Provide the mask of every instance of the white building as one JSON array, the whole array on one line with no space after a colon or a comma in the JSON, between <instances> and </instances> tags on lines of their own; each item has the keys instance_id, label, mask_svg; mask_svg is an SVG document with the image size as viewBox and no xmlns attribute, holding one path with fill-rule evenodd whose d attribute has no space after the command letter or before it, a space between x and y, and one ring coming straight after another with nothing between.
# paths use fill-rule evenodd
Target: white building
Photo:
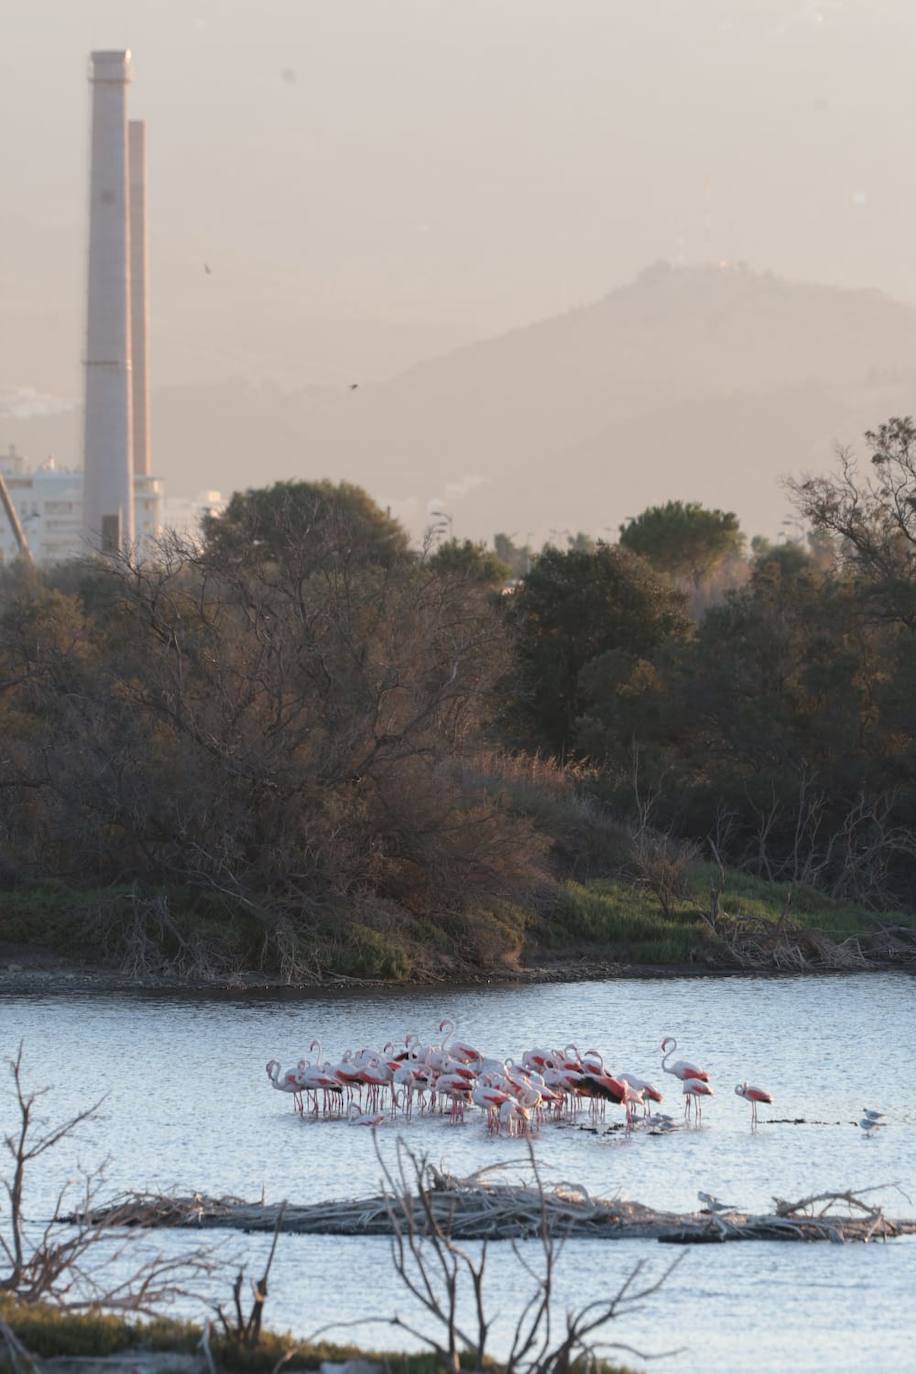
<instances>
[{"instance_id":1,"label":"white building","mask_svg":"<svg viewBox=\"0 0 916 1374\"><path fill-rule=\"evenodd\" d=\"M37 468L31 468L23 455L12 446L6 454L0 454L0 468L11 500L16 510L33 559L37 564L44 565L84 556L90 552L83 526L83 475L80 470L59 468L52 457ZM151 542L161 535L163 524L163 481L145 474L134 477L134 496L137 546L142 556L151 554ZM0 562L10 562L19 555L14 533L0 508Z\"/></svg>"},{"instance_id":2,"label":"white building","mask_svg":"<svg viewBox=\"0 0 916 1374\"><path fill-rule=\"evenodd\" d=\"M188 538L196 538L200 535L202 520L208 514L218 515L223 511L225 504L221 491L215 490L201 490L192 498L167 498L163 504L163 523L166 528Z\"/></svg>"}]
</instances>

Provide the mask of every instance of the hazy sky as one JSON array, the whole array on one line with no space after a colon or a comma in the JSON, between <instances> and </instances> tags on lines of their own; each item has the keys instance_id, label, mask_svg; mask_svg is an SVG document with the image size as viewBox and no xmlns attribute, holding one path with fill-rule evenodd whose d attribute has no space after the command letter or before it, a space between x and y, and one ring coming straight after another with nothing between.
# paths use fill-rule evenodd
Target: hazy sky
<instances>
[{"instance_id":1,"label":"hazy sky","mask_svg":"<svg viewBox=\"0 0 916 1374\"><path fill-rule=\"evenodd\" d=\"M911 141L916 122L916 4L911 0L4 0L0 34L0 125L3 129L0 390L29 386L55 394L79 395L89 108L85 55L94 47L131 46L136 64L130 111L149 123L154 385L247 373L292 383L385 375L417 357L594 299L660 256L675 261L737 259L796 278L879 287L916 301L916 185Z\"/></svg>"}]
</instances>

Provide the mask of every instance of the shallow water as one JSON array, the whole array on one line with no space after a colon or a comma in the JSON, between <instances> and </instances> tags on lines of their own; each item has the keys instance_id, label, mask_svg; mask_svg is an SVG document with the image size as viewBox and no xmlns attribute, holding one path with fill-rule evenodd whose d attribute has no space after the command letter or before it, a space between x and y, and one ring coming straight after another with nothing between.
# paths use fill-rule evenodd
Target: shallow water
<instances>
[{"instance_id":1,"label":"shallow water","mask_svg":"<svg viewBox=\"0 0 916 1374\"><path fill-rule=\"evenodd\" d=\"M666 1109L680 1112L679 1085L658 1071L661 1035L676 1034L680 1053L708 1068L717 1094L705 1104L703 1129L664 1136L599 1136L572 1128L547 1126L536 1146L551 1175L662 1207L691 1210L700 1187L738 1205L764 1208L773 1197L896 1181L916 1199L916 1038L911 1031L915 984L907 976L687 979L242 1000L111 995L0 997L0 1047L24 1040L31 1081L53 1085L47 1110L64 1114L107 1092L100 1118L43 1178L32 1208L37 1211L74 1164L110 1155L110 1187L187 1188L303 1201L377 1191L378 1171L370 1135L340 1122L303 1122L268 1084L263 1066L270 1056L291 1065L317 1036L328 1055L416 1032L430 1039L439 1018L454 1016L461 1036L492 1054L519 1056L529 1045L575 1043L603 1048L609 1065L651 1078L667 1092ZM916 1370L909 1319L916 1268L916 1245L901 1241L887 1246L734 1245L691 1249L662 1292L626 1323L620 1337L648 1350L687 1344L664 1368L739 1371L766 1353L763 1368L786 1371L876 1369ZM388 1267L385 1240L287 1237L280 1247L269 1307L270 1321L306 1333L327 1318L410 1310ZM575 1242L563 1254L560 1300L594 1295L642 1257L658 1270L675 1257L670 1248L641 1242ZM406 1139L459 1174L520 1153L518 1145L487 1138L478 1114L460 1129L440 1119L414 1121ZM491 1259L491 1292L506 1322L521 1293L508 1248L496 1246ZM744 1077L770 1090L776 1099L756 1134L749 1130L749 1107L732 1090ZM888 1112L889 1128L870 1142L854 1126L865 1104ZM267 1238L246 1236L242 1245L253 1266ZM402 1338L375 1328L359 1338L402 1345ZM807 1125L766 1124L766 1118L806 1117ZM909 1215L916 1207L900 1197L888 1207ZM385 1126L379 1136L390 1149L396 1130ZM168 1236L169 1246L190 1244L188 1237Z\"/></svg>"}]
</instances>

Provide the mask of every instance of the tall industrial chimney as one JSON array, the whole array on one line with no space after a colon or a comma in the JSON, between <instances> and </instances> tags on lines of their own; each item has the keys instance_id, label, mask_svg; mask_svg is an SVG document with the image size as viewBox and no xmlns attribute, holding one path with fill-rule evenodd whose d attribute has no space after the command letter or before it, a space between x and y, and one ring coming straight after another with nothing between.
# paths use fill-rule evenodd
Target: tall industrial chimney
<instances>
[{"instance_id":1,"label":"tall industrial chimney","mask_svg":"<svg viewBox=\"0 0 916 1374\"><path fill-rule=\"evenodd\" d=\"M128 138L126 110L131 61L129 51L102 51L91 54L92 115L87 330L85 388L83 529L92 545L104 552L115 552L134 544L134 515L132 443Z\"/></svg>"},{"instance_id":2,"label":"tall industrial chimney","mask_svg":"<svg viewBox=\"0 0 916 1374\"><path fill-rule=\"evenodd\" d=\"M132 407L132 445L134 474L146 476L151 473L147 353L148 331L147 308L147 278L148 258L146 204L146 127L144 121L130 120L129 127L130 284Z\"/></svg>"}]
</instances>

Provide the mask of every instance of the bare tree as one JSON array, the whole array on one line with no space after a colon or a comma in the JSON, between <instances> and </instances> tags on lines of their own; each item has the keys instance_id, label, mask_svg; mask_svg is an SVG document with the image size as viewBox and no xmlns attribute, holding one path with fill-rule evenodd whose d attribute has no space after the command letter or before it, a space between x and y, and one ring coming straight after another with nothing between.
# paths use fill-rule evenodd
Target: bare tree
<instances>
[{"instance_id":1,"label":"bare tree","mask_svg":"<svg viewBox=\"0 0 916 1374\"><path fill-rule=\"evenodd\" d=\"M83 1173L78 1210L70 1214L64 1209L73 1189L69 1181L59 1190L50 1220L32 1224L24 1207L30 1167L55 1148L78 1135L80 1128L97 1117L100 1101L54 1125L39 1121L35 1109L46 1090L27 1090L23 1078L23 1051L21 1043L15 1057L9 1061L18 1126L2 1140L12 1165L12 1173L2 1180L9 1207L0 1230L0 1254L7 1271L0 1274L0 1291L26 1303L45 1302L75 1310L94 1308L153 1316L176 1297L203 1293L198 1285L218 1268L211 1254L201 1246L179 1257L145 1253L140 1230L124 1231L125 1221L136 1222L136 1207L114 1208L96 1216L96 1206L105 1166Z\"/></svg>"},{"instance_id":2,"label":"bare tree","mask_svg":"<svg viewBox=\"0 0 916 1374\"><path fill-rule=\"evenodd\" d=\"M227 548L202 549L174 537L164 541L155 562L120 558L87 567L82 598L39 590L0 619L0 679L17 683L0 700L12 719L11 744L0 752L0 785L17 801L0 820L0 839L21 858L24 872L99 885L138 883L141 893L176 887L218 920L238 912L247 933L246 958L295 979L314 980L321 974L316 932L384 922L387 911L421 917L433 910L453 919L525 900L546 844L498 795L482 801L452 765L472 752L499 703L498 686L510 655L504 621L485 586L443 576L413 558L373 563L337 539L329 552L284 521L282 508L271 531L282 557L236 559ZM122 924L125 966L174 973L205 971L206 952L194 947L164 905L135 904ZM151 969L157 949L168 949L168 966Z\"/></svg>"},{"instance_id":3,"label":"bare tree","mask_svg":"<svg viewBox=\"0 0 916 1374\"><path fill-rule=\"evenodd\" d=\"M486 1302L485 1283L489 1251L485 1239L476 1254L452 1240L448 1220L437 1206L438 1172L399 1141L394 1166L389 1165L375 1146L386 1188L392 1233L392 1259L399 1279L430 1321L434 1335L397 1315L390 1322L427 1345L448 1374L457 1374L464 1356L477 1371L486 1368L494 1319ZM533 1264L514 1238L510 1243L519 1267L533 1283L530 1293L521 1305L511 1335L508 1353L498 1359L505 1374L566 1374L575 1364L590 1369L601 1350L617 1350L651 1358L623 1341L601 1339L610 1323L633 1314L664 1284L678 1264L677 1259L654 1280L646 1275L644 1261L637 1262L614 1293L602 1296L558 1318L555 1310L557 1270L565 1237L556 1233L533 1151L529 1143L529 1161L540 1203L534 1236L540 1251ZM470 1310L466 1312L465 1290L470 1289Z\"/></svg>"},{"instance_id":4,"label":"bare tree","mask_svg":"<svg viewBox=\"0 0 916 1374\"><path fill-rule=\"evenodd\" d=\"M809 477L786 484L801 515L817 529L838 537L840 556L855 570L873 594L872 605L879 619L894 621L913 631L916 626L916 426L910 417L895 417L864 436L870 448L871 474L862 471L854 454L847 447L838 451L840 470L838 476Z\"/></svg>"}]
</instances>

